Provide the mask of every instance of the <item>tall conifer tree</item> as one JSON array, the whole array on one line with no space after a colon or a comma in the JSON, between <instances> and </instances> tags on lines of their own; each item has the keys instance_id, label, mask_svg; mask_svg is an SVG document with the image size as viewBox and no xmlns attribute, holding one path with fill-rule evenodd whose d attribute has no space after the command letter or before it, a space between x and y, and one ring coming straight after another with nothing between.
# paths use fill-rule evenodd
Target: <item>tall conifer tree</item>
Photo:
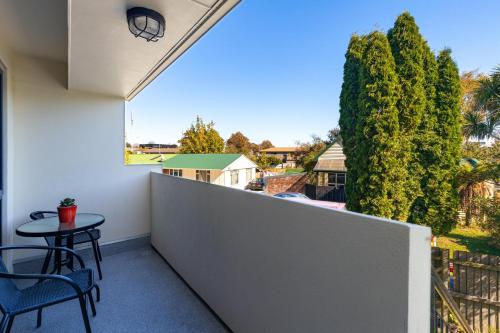
<instances>
[{"instance_id":1,"label":"tall conifer tree","mask_svg":"<svg viewBox=\"0 0 500 333\"><path fill-rule=\"evenodd\" d=\"M366 38L362 36L352 35L345 57L342 89L340 96L340 116L339 120L340 130L340 135L342 139L343 151L346 157L345 163L347 168L346 188L347 208L352 211L360 211L360 207L359 203L361 199L357 184L356 150L358 146L356 141L355 130L358 112L358 100L360 88L360 72L361 60L366 43Z\"/></svg>"},{"instance_id":2,"label":"tall conifer tree","mask_svg":"<svg viewBox=\"0 0 500 333\"><path fill-rule=\"evenodd\" d=\"M421 35L413 18L407 13L403 13L396 21L387 38L383 33L374 32L365 37L353 36L349 44L344 67L344 79L340 102L340 124L348 173L347 192L347 209L369 214L431 226L435 234L447 233L456 224L458 205L457 187L455 179L460 159L460 84L457 65L452 60L450 50L441 51L437 59Z\"/></svg>"},{"instance_id":3,"label":"tall conifer tree","mask_svg":"<svg viewBox=\"0 0 500 333\"><path fill-rule=\"evenodd\" d=\"M355 141L359 144L356 148L356 161L357 183L362 194L360 201L360 211L367 214L389 218L394 218L394 214L399 210L398 203L403 201L404 189L402 180L406 179L406 168L399 163L399 130L398 111L396 107L398 99L398 82L394 60L387 37L382 32L373 32L367 36L367 44L363 55L360 76L360 93L358 97L359 114L356 119Z\"/></svg>"},{"instance_id":4,"label":"tall conifer tree","mask_svg":"<svg viewBox=\"0 0 500 333\"><path fill-rule=\"evenodd\" d=\"M435 106L438 72L436 58L425 40L423 42L423 58L425 77L425 83L424 83L426 98L425 110L423 114L416 138L417 148L416 153L423 171L420 181L421 194L414 201L410 211L409 222L433 227L436 232L441 222L439 214L441 207L447 205L440 192L440 185L443 174L440 164L440 139L437 134L437 110Z\"/></svg>"},{"instance_id":5,"label":"tall conifer tree","mask_svg":"<svg viewBox=\"0 0 500 333\"><path fill-rule=\"evenodd\" d=\"M425 77L423 55L423 39L413 17L408 12L404 12L396 20L393 28L389 30L388 36L396 66L396 71L399 81L400 93L397 105L399 117L400 134L399 138L400 152L399 162L406 167L408 171L404 186L406 193L401 202L396 203L397 210L394 215L395 219L402 221L406 221L408 217L411 203L421 194L420 181L423 171L416 151L418 146L418 129L425 109L426 97L424 85Z\"/></svg>"},{"instance_id":6,"label":"tall conifer tree","mask_svg":"<svg viewBox=\"0 0 500 333\"><path fill-rule=\"evenodd\" d=\"M461 138L460 125L460 80L457 66L451 57L451 50L445 49L439 53L437 60L438 72L436 91L436 104L435 102L437 121L436 134L440 141L440 161L439 170L442 174L441 180L439 184L440 193L443 199L443 203L438 209L439 222L432 228L436 234L442 234L448 232L456 224L458 208L458 193L456 181L456 175L459 167Z\"/></svg>"}]
</instances>

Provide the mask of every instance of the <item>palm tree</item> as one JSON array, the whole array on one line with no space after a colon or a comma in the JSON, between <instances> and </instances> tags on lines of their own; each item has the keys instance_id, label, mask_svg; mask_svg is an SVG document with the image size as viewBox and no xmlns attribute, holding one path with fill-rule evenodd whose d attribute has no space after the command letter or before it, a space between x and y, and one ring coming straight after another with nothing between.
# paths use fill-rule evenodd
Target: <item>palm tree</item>
<instances>
[{"instance_id":1,"label":"palm tree","mask_svg":"<svg viewBox=\"0 0 500 333\"><path fill-rule=\"evenodd\" d=\"M485 114L482 110L472 109L463 112L462 134L466 139L473 138L484 139L487 135L488 131L488 127L486 118Z\"/></svg>"},{"instance_id":2,"label":"palm tree","mask_svg":"<svg viewBox=\"0 0 500 333\"><path fill-rule=\"evenodd\" d=\"M462 127L463 135L467 138L474 137L480 139L485 139L493 138L500 141L499 129L500 125L500 66L496 66L490 76L480 77L479 84L474 90L472 95L473 99L471 107L464 110L463 117L464 122Z\"/></svg>"},{"instance_id":3,"label":"palm tree","mask_svg":"<svg viewBox=\"0 0 500 333\"><path fill-rule=\"evenodd\" d=\"M460 205L461 210L465 213L465 224L469 226L474 218L480 215L480 208L478 204L478 199L488 197L492 195L491 189L487 182L491 181L495 182L499 180L500 176L500 165L497 163L482 163L472 159L463 159L461 163L461 167L457 177Z\"/></svg>"}]
</instances>

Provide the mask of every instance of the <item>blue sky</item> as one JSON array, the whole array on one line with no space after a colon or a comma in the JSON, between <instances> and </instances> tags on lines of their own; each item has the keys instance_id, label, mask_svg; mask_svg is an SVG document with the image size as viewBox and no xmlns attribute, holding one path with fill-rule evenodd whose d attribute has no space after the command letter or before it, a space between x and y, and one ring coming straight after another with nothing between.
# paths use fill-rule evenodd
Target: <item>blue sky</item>
<instances>
[{"instance_id":1,"label":"blue sky","mask_svg":"<svg viewBox=\"0 0 500 333\"><path fill-rule=\"evenodd\" d=\"M130 102L126 106L126 128L128 140L134 142L176 143L182 133L199 114L206 121L214 121L221 136L226 140L232 132L240 131L256 143L268 138L276 145L292 145L297 141L307 141L313 133L324 137L329 129L338 126L340 93L345 50L352 33L364 34L376 29L385 31L393 25L395 18L406 9L415 17L421 31L433 50L437 51L445 47L450 47L461 71L477 69L482 72L487 72L500 63L500 1L496 0L427 0L341 1L325 0L305 1L283 0L243 0L241 3L159 77ZM134 125L130 126L130 112L133 111Z\"/></svg>"}]
</instances>

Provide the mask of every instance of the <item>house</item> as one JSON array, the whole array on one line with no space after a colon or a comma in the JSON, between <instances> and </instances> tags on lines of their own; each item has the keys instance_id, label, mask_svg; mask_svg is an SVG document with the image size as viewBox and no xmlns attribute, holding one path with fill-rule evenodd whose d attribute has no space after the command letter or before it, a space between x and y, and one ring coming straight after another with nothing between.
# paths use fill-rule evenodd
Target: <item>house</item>
<instances>
[{"instance_id":1,"label":"house","mask_svg":"<svg viewBox=\"0 0 500 333\"><path fill-rule=\"evenodd\" d=\"M322 186L333 186L339 189L343 189L345 187L346 175L347 170L345 164L345 156L341 145L337 143L330 145L317 159L317 162L313 170L316 174L317 180L317 185Z\"/></svg>"},{"instance_id":2,"label":"house","mask_svg":"<svg viewBox=\"0 0 500 333\"><path fill-rule=\"evenodd\" d=\"M54 210L61 198L76 197L79 211L104 214L106 221L99 228L105 278L97 281L102 291L102 301L96 304L98 314L89 321L94 333L134 332L345 332L428 333L431 314L431 254L429 228L345 211L330 210L249 192L163 175L161 165L124 165L124 105L153 81L215 25L223 25L238 0L83 0L38 0L34 1L2 0L0 4L0 43L1 187L1 245L46 244L43 238L29 239L16 235L16 228L29 221L29 213L35 210ZM42 328L36 330L35 313L18 316L13 323L12 332L84 332L77 304L70 305L44 308ZM130 33L126 12L135 2L166 16L165 36L156 42L149 42ZM44 252L12 250L0 253L9 271L39 273ZM10 296L0 293L0 303ZM243 37L233 43L248 43ZM5 329L6 321L0 323L0 330ZM251 114L238 114L250 120ZM59 152L53 159L54 146Z\"/></svg>"},{"instance_id":3,"label":"house","mask_svg":"<svg viewBox=\"0 0 500 333\"><path fill-rule=\"evenodd\" d=\"M342 145L335 143L326 148L325 151L318 156L316 164L313 170L315 173L315 184L305 184L306 195L313 199L324 200L338 202L345 202L346 200L345 188L346 178L345 155L343 154Z\"/></svg>"},{"instance_id":4,"label":"house","mask_svg":"<svg viewBox=\"0 0 500 333\"><path fill-rule=\"evenodd\" d=\"M284 167L290 167L292 168L296 166L296 157L295 153L299 150L299 147L273 147L269 148L260 150L260 154L264 153L268 156L272 156L278 158L282 161Z\"/></svg>"},{"instance_id":5,"label":"house","mask_svg":"<svg viewBox=\"0 0 500 333\"><path fill-rule=\"evenodd\" d=\"M216 184L235 188L244 189L249 182L255 179L257 165L243 154L179 154L163 162L163 173L168 175L175 176Z\"/></svg>"}]
</instances>

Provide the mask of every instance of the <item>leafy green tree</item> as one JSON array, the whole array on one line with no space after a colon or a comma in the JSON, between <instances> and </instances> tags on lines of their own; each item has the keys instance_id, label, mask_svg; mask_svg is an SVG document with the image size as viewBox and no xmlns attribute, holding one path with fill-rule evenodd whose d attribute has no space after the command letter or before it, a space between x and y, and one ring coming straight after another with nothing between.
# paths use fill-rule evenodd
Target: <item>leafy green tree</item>
<instances>
[{"instance_id":1,"label":"leafy green tree","mask_svg":"<svg viewBox=\"0 0 500 333\"><path fill-rule=\"evenodd\" d=\"M267 149L269 148L273 148L274 146L270 140L263 140L258 146L259 150Z\"/></svg>"},{"instance_id":2,"label":"leafy green tree","mask_svg":"<svg viewBox=\"0 0 500 333\"><path fill-rule=\"evenodd\" d=\"M255 156L259 154L260 150L259 145L254 143L250 143L250 148L251 156Z\"/></svg>"},{"instance_id":3,"label":"leafy green tree","mask_svg":"<svg viewBox=\"0 0 500 333\"><path fill-rule=\"evenodd\" d=\"M264 170L265 170L271 167L273 161L271 158L271 156L269 156L265 153L263 153L253 159L254 161L257 165L259 169Z\"/></svg>"},{"instance_id":4,"label":"leafy green tree","mask_svg":"<svg viewBox=\"0 0 500 333\"><path fill-rule=\"evenodd\" d=\"M475 89L474 94L475 105L472 113L474 122L469 135L479 139L488 138L493 138L500 141L499 126L500 128L500 66L495 68L490 76L479 78L479 86Z\"/></svg>"},{"instance_id":5,"label":"leafy green tree","mask_svg":"<svg viewBox=\"0 0 500 333\"><path fill-rule=\"evenodd\" d=\"M268 156L268 159L270 166L274 166L272 167L279 165L283 163L282 159L279 158L275 156Z\"/></svg>"},{"instance_id":6,"label":"leafy green tree","mask_svg":"<svg viewBox=\"0 0 500 333\"><path fill-rule=\"evenodd\" d=\"M258 155L254 155L251 159L256 163L259 168L259 169L264 170L278 165L282 163L282 162L279 158L274 156L270 156L265 153L262 153Z\"/></svg>"},{"instance_id":7,"label":"leafy green tree","mask_svg":"<svg viewBox=\"0 0 500 333\"><path fill-rule=\"evenodd\" d=\"M340 135L340 128L336 127L331 129L330 129L327 134L327 138L325 142L325 143L327 146L337 143L340 145L342 145L342 139Z\"/></svg>"},{"instance_id":8,"label":"leafy green tree","mask_svg":"<svg viewBox=\"0 0 500 333\"><path fill-rule=\"evenodd\" d=\"M345 163L347 168L346 187L346 196L347 200L346 205L349 210L356 211L360 211L360 205L361 195L357 180L357 176L358 168L356 158L358 156L357 149L359 146L358 137L355 135L358 112L358 102L360 90L360 78L361 62L366 44L366 37L363 36L353 35L350 40L348 48L345 57L343 81L340 97L340 115L339 122L340 128L339 135L342 137L343 151L346 157Z\"/></svg>"},{"instance_id":9,"label":"leafy green tree","mask_svg":"<svg viewBox=\"0 0 500 333\"><path fill-rule=\"evenodd\" d=\"M212 122L205 124L201 118L197 115L196 121L183 134L182 138L178 141L180 144L180 153L222 153L224 150L224 141L214 127L214 123Z\"/></svg>"},{"instance_id":10,"label":"leafy green tree","mask_svg":"<svg viewBox=\"0 0 500 333\"><path fill-rule=\"evenodd\" d=\"M489 161L485 162L478 162L476 166L465 162L461 164L457 177L459 196L460 209L465 213L465 224L469 226L474 219L480 221L483 214L481 204L484 203L484 199L491 197L494 193L490 192L490 188L486 182L489 181L494 183L500 181L500 165L495 161Z\"/></svg>"},{"instance_id":11,"label":"leafy green tree","mask_svg":"<svg viewBox=\"0 0 500 333\"><path fill-rule=\"evenodd\" d=\"M297 142L298 149L295 151L294 156L295 156L297 165L303 167L305 172L312 173L313 169L317 161L317 157L323 152L326 147L325 143L320 137L316 135L312 135L312 140L309 142L305 142L303 143Z\"/></svg>"},{"instance_id":12,"label":"leafy green tree","mask_svg":"<svg viewBox=\"0 0 500 333\"><path fill-rule=\"evenodd\" d=\"M462 96L461 101L462 123L462 135L467 142L471 138L481 136L484 131L484 114L475 108L477 104L475 97L475 92L479 86L479 80L484 76L476 71L466 71L461 74L460 81Z\"/></svg>"},{"instance_id":13,"label":"leafy green tree","mask_svg":"<svg viewBox=\"0 0 500 333\"><path fill-rule=\"evenodd\" d=\"M388 36L396 66L396 71L399 81L400 92L397 104L399 119L399 126L400 164L404 165L408 170L404 186L406 193L401 203L395 203L398 210L395 214L395 218L402 221L407 220L411 203L421 194L420 181L423 172L417 152L419 145L418 139L420 134L418 130L420 125L426 102L424 62L424 50L423 39L413 17L408 12L404 12L396 20L393 28L389 30Z\"/></svg>"},{"instance_id":14,"label":"leafy green tree","mask_svg":"<svg viewBox=\"0 0 500 333\"><path fill-rule=\"evenodd\" d=\"M497 141L490 146L484 146L477 142L463 142L461 149L462 158L476 159L482 162L487 163L493 164L498 161L500 161L500 141Z\"/></svg>"},{"instance_id":15,"label":"leafy green tree","mask_svg":"<svg viewBox=\"0 0 500 333\"><path fill-rule=\"evenodd\" d=\"M487 231L492 235L494 245L500 248L500 195L497 193L494 197L490 198L477 198L479 208L481 212L480 221L480 225L482 229Z\"/></svg>"},{"instance_id":16,"label":"leafy green tree","mask_svg":"<svg viewBox=\"0 0 500 333\"><path fill-rule=\"evenodd\" d=\"M232 134L226 142L226 152L229 153L239 153L247 155L251 155L252 147L252 145L249 139L244 135L240 132L239 131L237 132Z\"/></svg>"},{"instance_id":17,"label":"leafy green tree","mask_svg":"<svg viewBox=\"0 0 500 333\"><path fill-rule=\"evenodd\" d=\"M354 167L356 171L357 183L360 188L361 198L359 203L362 213L389 218L395 218L395 215L404 210L406 205L404 183L406 179L407 168L399 162L400 153L399 138L400 134L397 105L399 93L399 84L394 60L388 40L385 34L377 31L369 34L367 38L367 44L362 58L360 76L360 92L358 100L359 113L356 117L355 141L359 144L355 148L356 154Z\"/></svg>"}]
</instances>

